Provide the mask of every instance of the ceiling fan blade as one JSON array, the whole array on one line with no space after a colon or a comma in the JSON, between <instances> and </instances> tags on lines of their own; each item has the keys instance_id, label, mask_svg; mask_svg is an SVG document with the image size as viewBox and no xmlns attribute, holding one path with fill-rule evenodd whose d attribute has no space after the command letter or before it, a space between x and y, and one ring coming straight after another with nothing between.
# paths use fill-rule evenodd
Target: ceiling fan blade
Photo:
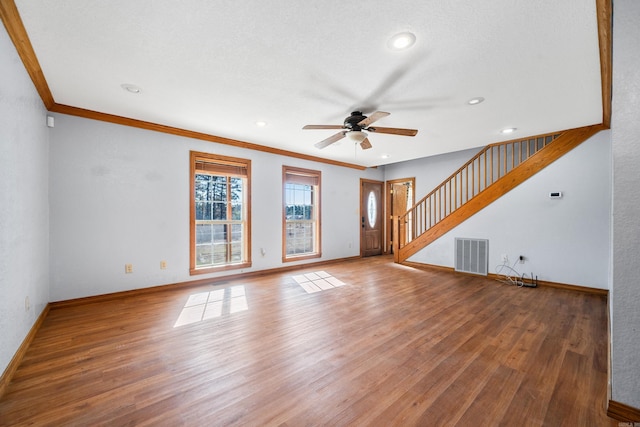
<instances>
[{"instance_id":1,"label":"ceiling fan blade","mask_svg":"<svg viewBox=\"0 0 640 427\"><path fill-rule=\"evenodd\" d=\"M389 115L390 115L390 113L378 111L376 111L369 116L358 123L358 126L362 127L366 127L370 125L372 123L380 119Z\"/></svg>"},{"instance_id":2,"label":"ceiling fan blade","mask_svg":"<svg viewBox=\"0 0 640 427\"><path fill-rule=\"evenodd\" d=\"M390 134L406 136L415 136L418 132L418 130L412 129L393 128L383 127L376 127L374 128L370 128L366 130L371 131L377 133Z\"/></svg>"},{"instance_id":3,"label":"ceiling fan blade","mask_svg":"<svg viewBox=\"0 0 640 427\"><path fill-rule=\"evenodd\" d=\"M372 148L372 146L368 138L365 138L360 144L361 148L365 150L368 149Z\"/></svg>"},{"instance_id":4,"label":"ceiling fan blade","mask_svg":"<svg viewBox=\"0 0 640 427\"><path fill-rule=\"evenodd\" d=\"M330 137L323 140L313 145L317 148L321 149L345 137L345 132L339 132Z\"/></svg>"},{"instance_id":5,"label":"ceiling fan blade","mask_svg":"<svg viewBox=\"0 0 640 427\"><path fill-rule=\"evenodd\" d=\"M304 129L343 129L344 126L342 125L307 125L302 128Z\"/></svg>"}]
</instances>

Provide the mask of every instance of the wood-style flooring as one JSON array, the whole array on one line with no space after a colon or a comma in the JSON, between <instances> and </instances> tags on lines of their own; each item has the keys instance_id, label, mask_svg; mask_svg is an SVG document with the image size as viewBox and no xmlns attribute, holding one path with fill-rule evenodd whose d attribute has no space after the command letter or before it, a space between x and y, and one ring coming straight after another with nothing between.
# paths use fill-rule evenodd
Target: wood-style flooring
<instances>
[{"instance_id":1,"label":"wood-style flooring","mask_svg":"<svg viewBox=\"0 0 640 427\"><path fill-rule=\"evenodd\" d=\"M532 289L509 286L490 279L435 270L420 270L392 263L389 256L362 259L196 287L183 287L78 305L52 308L0 401L0 425L107 426L313 426L317 425L430 426L614 426L618 423L606 417L608 351L606 297L545 287ZM320 271L344 284L310 293L293 276Z\"/></svg>"}]
</instances>

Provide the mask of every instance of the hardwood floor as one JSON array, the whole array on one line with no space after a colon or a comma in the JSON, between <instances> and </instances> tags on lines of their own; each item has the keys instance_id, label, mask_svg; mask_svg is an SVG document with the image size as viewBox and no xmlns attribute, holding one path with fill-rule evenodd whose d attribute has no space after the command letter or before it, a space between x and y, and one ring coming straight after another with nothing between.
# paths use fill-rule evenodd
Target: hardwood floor
<instances>
[{"instance_id":1,"label":"hardwood floor","mask_svg":"<svg viewBox=\"0 0 640 427\"><path fill-rule=\"evenodd\" d=\"M605 297L549 288L514 288L487 278L416 269L391 263L391 257L374 257L297 271L223 283L144 294L76 306L52 308L0 402L0 425L110 425L196 426L257 425L303 426L307 425L534 426L614 426L618 423L606 417L607 381L607 318ZM308 294L292 277L322 269L345 285Z\"/></svg>"}]
</instances>

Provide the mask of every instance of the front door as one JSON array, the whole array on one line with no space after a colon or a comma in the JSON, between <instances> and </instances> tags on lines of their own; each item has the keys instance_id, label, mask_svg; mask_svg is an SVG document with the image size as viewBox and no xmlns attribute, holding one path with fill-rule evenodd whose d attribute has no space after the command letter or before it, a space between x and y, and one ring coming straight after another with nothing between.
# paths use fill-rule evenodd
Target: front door
<instances>
[{"instance_id":1,"label":"front door","mask_svg":"<svg viewBox=\"0 0 640 427\"><path fill-rule=\"evenodd\" d=\"M382 219L382 206L383 182L367 180L361 179L361 207L360 211L361 223L361 253L363 257L377 255L381 255L383 251L383 231L384 225Z\"/></svg>"}]
</instances>

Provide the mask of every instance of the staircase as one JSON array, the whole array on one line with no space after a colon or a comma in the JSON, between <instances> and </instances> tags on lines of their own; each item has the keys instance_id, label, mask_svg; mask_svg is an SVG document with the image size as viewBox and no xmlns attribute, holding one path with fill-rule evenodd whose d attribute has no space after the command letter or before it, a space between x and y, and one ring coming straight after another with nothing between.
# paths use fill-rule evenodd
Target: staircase
<instances>
[{"instance_id":1,"label":"staircase","mask_svg":"<svg viewBox=\"0 0 640 427\"><path fill-rule=\"evenodd\" d=\"M517 186L604 128L601 124L550 134L542 135L488 145L448 178L408 210L405 214L393 219L394 250L394 261L402 262Z\"/></svg>"}]
</instances>

